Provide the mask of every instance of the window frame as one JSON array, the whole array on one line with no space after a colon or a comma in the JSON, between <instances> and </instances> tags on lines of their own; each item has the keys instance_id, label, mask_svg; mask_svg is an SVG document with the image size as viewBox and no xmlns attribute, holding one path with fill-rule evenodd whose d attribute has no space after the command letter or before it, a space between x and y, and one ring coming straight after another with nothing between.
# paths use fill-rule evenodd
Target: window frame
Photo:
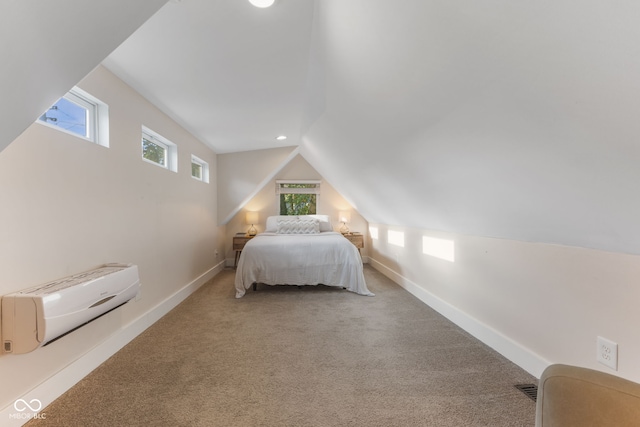
<instances>
[{"instance_id":1,"label":"window frame","mask_svg":"<svg viewBox=\"0 0 640 427\"><path fill-rule=\"evenodd\" d=\"M141 157L143 161L174 172L178 173L178 160L177 145L158 133L143 125L141 135L140 141ZM165 165L144 157L144 140L146 140L165 149Z\"/></svg>"},{"instance_id":2,"label":"window frame","mask_svg":"<svg viewBox=\"0 0 640 427\"><path fill-rule=\"evenodd\" d=\"M281 209L282 205L281 195L286 194L308 194L315 195L315 207L316 212L309 212L308 214L312 215L317 214L317 209L319 200L321 184L321 180L276 180L276 194L278 198L278 202L280 215L288 215L287 213L283 213ZM314 187L298 188L287 188L282 186L287 184L302 185L314 185ZM298 214L292 214L293 216Z\"/></svg>"},{"instance_id":3,"label":"window frame","mask_svg":"<svg viewBox=\"0 0 640 427\"><path fill-rule=\"evenodd\" d=\"M73 136L96 144L105 147L109 147L109 122L108 105L92 95L78 87L74 87L60 98L44 112L39 116L36 122L40 124ZM71 131L50 123L41 119L50 109L58 103L62 98L85 109L86 113L86 134L82 135L76 132Z\"/></svg>"},{"instance_id":4,"label":"window frame","mask_svg":"<svg viewBox=\"0 0 640 427\"><path fill-rule=\"evenodd\" d=\"M205 161L198 157L192 154L191 157L192 170L191 174L192 178L198 181L209 183L209 164ZM200 166L201 173L201 177L197 177L193 175L193 165L196 164Z\"/></svg>"}]
</instances>

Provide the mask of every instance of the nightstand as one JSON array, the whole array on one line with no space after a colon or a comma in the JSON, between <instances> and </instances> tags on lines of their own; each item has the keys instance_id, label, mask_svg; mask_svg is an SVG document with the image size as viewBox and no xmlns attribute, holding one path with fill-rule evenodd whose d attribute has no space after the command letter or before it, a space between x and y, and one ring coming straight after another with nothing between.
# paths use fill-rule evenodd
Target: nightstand
<instances>
[{"instance_id":1,"label":"nightstand","mask_svg":"<svg viewBox=\"0 0 640 427\"><path fill-rule=\"evenodd\" d=\"M256 236L250 236L244 233L237 233L233 238L233 249L235 252L235 257L234 268L236 268L241 253L246 243L250 240Z\"/></svg>"},{"instance_id":2,"label":"nightstand","mask_svg":"<svg viewBox=\"0 0 640 427\"><path fill-rule=\"evenodd\" d=\"M362 248L364 248L364 238L363 234L359 233L349 233L349 234L342 235L349 240L359 251L359 253Z\"/></svg>"}]
</instances>

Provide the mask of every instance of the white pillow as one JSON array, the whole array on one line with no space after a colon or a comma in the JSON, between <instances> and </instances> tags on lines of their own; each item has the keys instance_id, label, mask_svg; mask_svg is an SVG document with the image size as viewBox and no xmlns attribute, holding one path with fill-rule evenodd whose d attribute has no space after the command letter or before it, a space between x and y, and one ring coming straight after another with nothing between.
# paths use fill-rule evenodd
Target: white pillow
<instances>
[{"instance_id":1,"label":"white pillow","mask_svg":"<svg viewBox=\"0 0 640 427\"><path fill-rule=\"evenodd\" d=\"M320 232L333 231L333 229L328 215L301 215L297 217L299 218L297 219L314 219L318 220Z\"/></svg>"},{"instance_id":2,"label":"white pillow","mask_svg":"<svg viewBox=\"0 0 640 427\"><path fill-rule=\"evenodd\" d=\"M294 220L278 220L277 225L277 234L317 234L320 232L319 228L319 224L318 220L313 219L301 220L296 219Z\"/></svg>"},{"instance_id":3,"label":"white pillow","mask_svg":"<svg viewBox=\"0 0 640 427\"><path fill-rule=\"evenodd\" d=\"M279 216L269 216L266 221L266 225L265 232L272 233L276 233L278 228L278 221L283 220L297 220L299 216L285 216L281 215Z\"/></svg>"}]
</instances>

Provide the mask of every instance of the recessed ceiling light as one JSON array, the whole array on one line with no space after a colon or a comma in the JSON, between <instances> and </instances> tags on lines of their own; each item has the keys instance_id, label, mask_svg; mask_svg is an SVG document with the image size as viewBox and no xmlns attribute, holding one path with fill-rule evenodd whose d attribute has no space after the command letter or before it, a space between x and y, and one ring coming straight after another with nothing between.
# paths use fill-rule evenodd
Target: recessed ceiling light
<instances>
[{"instance_id":1,"label":"recessed ceiling light","mask_svg":"<svg viewBox=\"0 0 640 427\"><path fill-rule=\"evenodd\" d=\"M277 136L276 139L276 140L281 141L286 140L287 138L287 136L283 135L279 135L281 136Z\"/></svg>"},{"instance_id":2,"label":"recessed ceiling light","mask_svg":"<svg viewBox=\"0 0 640 427\"><path fill-rule=\"evenodd\" d=\"M251 4L255 6L255 7L264 8L272 6L274 4L275 0L249 0Z\"/></svg>"}]
</instances>

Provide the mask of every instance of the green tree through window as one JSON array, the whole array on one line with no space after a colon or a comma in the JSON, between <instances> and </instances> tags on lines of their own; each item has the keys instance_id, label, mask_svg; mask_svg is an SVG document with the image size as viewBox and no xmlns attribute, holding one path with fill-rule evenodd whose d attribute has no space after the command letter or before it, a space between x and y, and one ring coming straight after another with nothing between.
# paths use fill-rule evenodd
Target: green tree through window
<instances>
[{"instance_id":1,"label":"green tree through window","mask_svg":"<svg viewBox=\"0 0 640 427\"><path fill-rule=\"evenodd\" d=\"M303 215L316 214L316 194L280 194L280 215Z\"/></svg>"},{"instance_id":2,"label":"green tree through window","mask_svg":"<svg viewBox=\"0 0 640 427\"><path fill-rule=\"evenodd\" d=\"M192 162L192 176L200 180L202 180L202 165L195 163Z\"/></svg>"},{"instance_id":3,"label":"green tree through window","mask_svg":"<svg viewBox=\"0 0 640 427\"><path fill-rule=\"evenodd\" d=\"M303 215L316 214L316 207L317 195L315 194L303 193L304 189L308 189L315 192L316 184L298 184L288 183L280 185L280 215ZM288 194L287 189L290 189L292 192Z\"/></svg>"},{"instance_id":4,"label":"green tree through window","mask_svg":"<svg viewBox=\"0 0 640 427\"><path fill-rule=\"evenodd\" d=\"M142 141L143 149L143 157L146 159L156 163L163 166L166 166L166 148L147 139L143 137L143 143Z\"/></svg>"}]
</instances>

